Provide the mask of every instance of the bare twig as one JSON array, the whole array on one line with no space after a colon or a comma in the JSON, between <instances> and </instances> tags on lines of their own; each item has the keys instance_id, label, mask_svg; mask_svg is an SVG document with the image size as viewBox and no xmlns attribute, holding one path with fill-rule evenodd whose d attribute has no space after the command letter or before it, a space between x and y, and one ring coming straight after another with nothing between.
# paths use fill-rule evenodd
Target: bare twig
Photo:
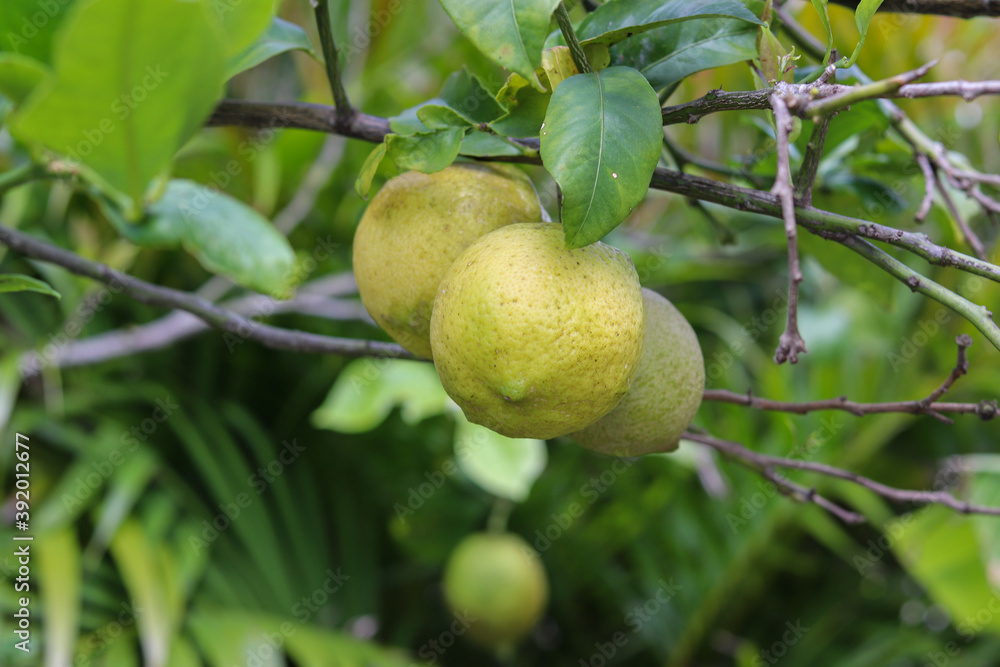
<instances>
[{"instance_id":1,"label":"bare twig","mask_svg":"<svg viewBox=\"0 0 1000 667\"><path fill-rule=\"evenodd\" d=\"M894 503L941 504L963 514L976 514L1000 516L1000 507L994 507L978 505L959 500L949 493L942 491L926 491L899 489L891 487L858 474L823 463L768 455L753 451L738 443L717 438L707 435L688 431L684 434L683 438L709 446L728 456L762 469L773 468L788 468L808 471L852 482L870 490Z\"/></svg>"},{"instance_id":2,"label":"bare twig","mask_svg":"<svg viewBox=\"0 0 1000 667\"><path fill-rule=\"evenodd\" d=\"M935 187L937 181L933 166L925 153L916 150L915 158L922 171L925 183L925 193L920 206L915 216L915 221L921 223L925 220L930 211L933 204Z\"/></svg>"},{"instance_id":3,"label":"bare twig","mask_svg":"<svg viewBox=\"0 0 1000 667\"><path fill-rule=\"evenodd\" d=\"M885 0L879 8L879 12L894 12L912 14L930 14L964 18L972 18L982 16L1000 16L1000 4L993 0ZM856 9L860 0L831 0L835 3Z\"/></svg>"},{"instance_id":4,"label":"bare twig","mask_svg":"<svg viewBox=\"0 0 1000 667\"><path fill-rule=\"evenodd\" d=\"M829 512L847 524L858 524L866 522L864 516L846 509L818 494L814 488L808 488L793 482L771 468L766 466L756 466L752 462L742 459L736 459L746 467L756 470L766 479L774 483L783 494L801 503L813 503Z\"/></svg>"},{"instance_id":5,"label":"bare twig","mask_svg":"<svg viewBox=\"0 0 1000 667\"><path fill-rule=\"evenodd\" d=\"M981 259L986 260L987 255L982 243L958 209L949 193L941 181L940 177L936 171L932 172L935 185L952 217L955 221L961 231L963 237L972 249L976 256Z\"/></svg>"},{"instance_id":6,"label":"bare twig","mask_svg":"<svg viewBox=\"0 0 1000 667\"><path fill-rule=\"evenodd\" d=\"M775 362L779 364L788 361L793 364L797 363L799 354L807 352L806 345L799 332L797 319L798 287L803 278L800 266L797 243L797 228L793 187L790 170L789 145L789 135L792 129L792 118L788 111L787 105L780 92L776 91L771 98L775 119L777 146L777 172L771 193L780 199L788 246L788 267L789 273L787 315L785 329L779 339L779 344L774 356Z\"/></svg>"},{"instance_id":7,"label":"bare twig","mask_svg":"<svg viewBox=\"0 0 1000 667\"><path fill-rule=\"evenodd\" d=\"M371 356L401 358L415 358L412 354L395 344L373 341L330 337L306 332L287 330L255 322L241 315L224 309L196 295L152 284L115 270L103 264L85 259L73 253L7 227L0 225L0 242L25 256L59 265L74 273L105 283L114 291L123 292L143 303L190 312L203 320L211 326L245 340L253 340L267 347L305 353L332 354L350 357Z\"/></svg>"},{"instance_id":8,"label":"bare twig","mask_svg":"<svg viewBox=\"0 0 1000 667\"><path fill-rule=\"evenodd\" d=\"M928 414L947 423L952 422L943 413L964 414L974 414L985 422L997 416L998 405L996 400L977 403L950 403L938 402L939 397L946 393L958 378L967 373L968 362L965 350L972 345L972 339L964 334L957 337L958 355L956 365L944 382L925 398L911 401L871 403L860 403L849 400L843 396L831 399L801 402L785 402L759 398L749 392L741 394L727 390L705 390L703 400L723 402L747 406L753 409L801 414L823 410L835 410L848 412L856 416L885 413Z\"/></svg>"},{"instance_id":9,"label":"bare twig","mask_svg":"<svg viewBox=\"0 0 1000 667\"><path fill-rule=\"evenodd\" d=\"M814 184L822 155L822 150L829 127L830 117L824 117L814 124L813 130L807 145L800 170L796 178L795 198L797 202L804 206L810 206L812 201L812 195Z\"/></svg>"}]
</instances>

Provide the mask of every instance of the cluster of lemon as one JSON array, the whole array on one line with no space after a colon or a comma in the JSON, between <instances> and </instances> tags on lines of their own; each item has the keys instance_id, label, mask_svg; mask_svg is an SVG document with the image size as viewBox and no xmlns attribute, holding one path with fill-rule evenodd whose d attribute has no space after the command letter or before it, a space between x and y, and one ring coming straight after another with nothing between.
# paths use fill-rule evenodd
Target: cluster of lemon
<instances>
[{"instance_id":1,"label":"cluster of lemon","mask_svg":"<svg viewBox=\"0 0 1000 667\"><path fill-rule=\"evenodd\" d=\"M354 270L362 301L374 320L407 350L433 361L446 391L472 421L507 436L545 439L567 435L585 447L609 454L631 456L674 449L699 406L704 385L704 361L693 329L667 299L640 286L632 261L626 253L600 242L576 249L565 248L562 225L543 220L537 195L528 177L512 166L459 163L431 175L411 171L391 179L369 203L354 240Z\"/></svg>"}]
</instances>

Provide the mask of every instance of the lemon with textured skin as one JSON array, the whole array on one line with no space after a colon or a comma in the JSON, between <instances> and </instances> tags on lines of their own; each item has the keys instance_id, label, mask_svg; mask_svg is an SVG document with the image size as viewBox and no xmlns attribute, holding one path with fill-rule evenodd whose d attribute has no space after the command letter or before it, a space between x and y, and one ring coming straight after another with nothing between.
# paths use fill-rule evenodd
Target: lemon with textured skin
<instances>
[{"instance_id":1,"label":"lemon with textured skin","mask_svg":"<svg viewBox=\"0 0 1000 667\"><path fill-rule=\"evenodd\" d=\"M595 423L569 436L586 448L611 455L634 456L655 452L664 452L676 450L681 436L693 419L701 403L705 381L703 355L692 327L667 298L643 287L646 322L644 349L637 373L626 396L612 411Z\"/></svg>"},{"instance_id":2,"label":"lemon with textured skin","mask_svg":"<svg viewBox=\"0 0 1000 667\"><path fill-rule=\"evenodd\" d=\"M468 621L468 636L480 643L493 648L502 648L516 643L528 633L540 618L547 604L549 589L547 577L536 552L519 536L508 533L478 533L466 537L450 556L444 572L444 594L449 607L460 618Z\"/></svg>"},{"instance_id":3,"label":"lemon with textured skin","mask_svg":"<svg viewBox=\"0 0 1000 667\"><path fill-rule=\"evenodd\" d=\"M429 325L434 298L441 278L454 260L466 247L485 234L508 224L541 220L542 214L536 193L529 179L516 168L506 165L457 163L433 174L408 171L387 181L367 207L355 235L353 250L353 266L362 302L377 324L406 349L421 357L430 358Z\"/></svg>"},{"instance_id":4,"label":"lemon with textured skin","mask_svg":"<svg viewBox=\"0 0 1000 667\"><path fill-rule=\"evenodd\" d=\"M435 364L445 390L462 409L469 420L509 437L551 438L582 429L611 410L627 392L641 356L644 328L641 290L633 263L626 253L600 242L572 250L565 247L562 225L556 223L513 224L486 235L470 246L454 263L439 286L431 322L431 339Z\"/></svg>"}]
</instances>

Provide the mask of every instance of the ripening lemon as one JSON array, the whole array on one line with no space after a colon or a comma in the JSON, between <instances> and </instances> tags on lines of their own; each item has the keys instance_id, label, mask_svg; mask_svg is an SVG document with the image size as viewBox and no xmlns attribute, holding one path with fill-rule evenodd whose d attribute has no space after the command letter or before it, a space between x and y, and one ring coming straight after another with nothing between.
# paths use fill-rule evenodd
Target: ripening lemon
<instances>
[{"instance_id":1,"label":"ripening lemon","mask_svg":"<svg viewBox=\"0 0 1000 667\"><path fill-rule=\"evenodd\" d=\"M434 362L445 389L470 420L506 436L545 439L580 430L608 413L625 396L641 356L644 330L641 290L634 267L627 253L599 242L577 249L566 249L562 225L555 223L515 224L494 231L475 242L457 259L440 284L431 321L431 340Z\"/></svg>"},{"instance_id":2,"label":"ripening lemon","mask_svg":"<svg viewBox=\"0 0 1000 667\"><path fill-rule=\"evenodd\" d=\"M540 220L542 215L537 195L529 179L513 166L459 163L435 173L406 172L389 180L369 204L356 231L353 248L353 266L362 302L377 324L402 346L420 357L430 358L429 325L433 303L439 282L456 257L476 239L498 228L514 223Z\"/></svg>"},{"instance_id":3,"label":"ripening lemon","mask_svg":"<svg viewBox=\"0 0 1000 667\"><path fill-rule=\"evenodd\" d=\"M544 612L548 599L549 586L546 574L534 549L518 536L510 533L479 533L465 537L448 559L444 574L444 592L449 608L464 621L468 622L468 635L473 639L491 648L500 649L516 644L532 629Z\"/></svg>"},{"instance_id":4,"label":"ripening lemon","mask_svg":"<svg viewBox=\"0 0 1000 667\"><path fill-rule=\"evenodd\" d=\"M675 450L682 434L692 421L701 403L705 381L703 356L694 331L682 314L663 296L644 288L642 292L645 306L646 328L643 355L629 392L613 410L597 422L569 436L585 448L611 455L630 456Z\"/></svg>"}]
</instances>

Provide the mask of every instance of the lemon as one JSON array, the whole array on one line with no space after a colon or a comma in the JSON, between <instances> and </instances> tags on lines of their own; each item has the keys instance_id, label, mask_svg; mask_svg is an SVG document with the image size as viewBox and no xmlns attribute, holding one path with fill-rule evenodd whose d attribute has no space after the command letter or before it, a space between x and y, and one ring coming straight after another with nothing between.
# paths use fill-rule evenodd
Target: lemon
<instances>
[{"instance_id":1,"label":"lemon","mask_svg":"<svg viewBox=\"0 0 1000 667\"><path fill-rule=\"evenodd\" d=\"M407 172L389 180L372 200L364 214L355 235L353 250L353 266L362 302L376 323L403 347L421 357L430 358L429 324L434 298L441 278L457 256L469 245L484 234L511 223L539 221L542 216L536 193L529 179L512 166L458 163L436 173Z\"/></svg>"},{"instance_id":2,"label":"lemon","mask_svg":"<svg viewBox=\"0 0 1000 667\"><path fill-rule=\"evenodd\" d=\"M457 259L440 284L431 321L431 339L435 364L444 388L470 420L506 436L545 439L580 430L609 412L624 397L641 356L644 327L641 290L632 261L626 253L600 242L572 250L565 248L562 225L555 223L511 224L477 240Z\"/></svg>"},{"instance_id":3,"label":"lemon","mask_svg":"<svg viewBox=\"0 0 1000 667\"><path fill-rule=\"evenodd\" d=\"M642 288L646 321L644 349L637 373L626 396L613 410L597 422L570 436L582 446L610 455L631 456L675 450L682 434L691 422L701 403L705 380L703 355L692 327L668 299L648 289Z\"/></svg>"},{"instance_id":4,"label":"lemon","mask_svg":"<svg viewBox=\"0 0 1000 667\"><path fill-rule=\"evenodd\" d=\"M546 574L535 551L519 536L508 533L477 533L464 538L449 558L444 574L444 591L446 600L453 613L468 624L468 636L489 647L498 648L514 644L524 637L539 620L547 604L549 588Z\"/></svg>"}]
</instances>

